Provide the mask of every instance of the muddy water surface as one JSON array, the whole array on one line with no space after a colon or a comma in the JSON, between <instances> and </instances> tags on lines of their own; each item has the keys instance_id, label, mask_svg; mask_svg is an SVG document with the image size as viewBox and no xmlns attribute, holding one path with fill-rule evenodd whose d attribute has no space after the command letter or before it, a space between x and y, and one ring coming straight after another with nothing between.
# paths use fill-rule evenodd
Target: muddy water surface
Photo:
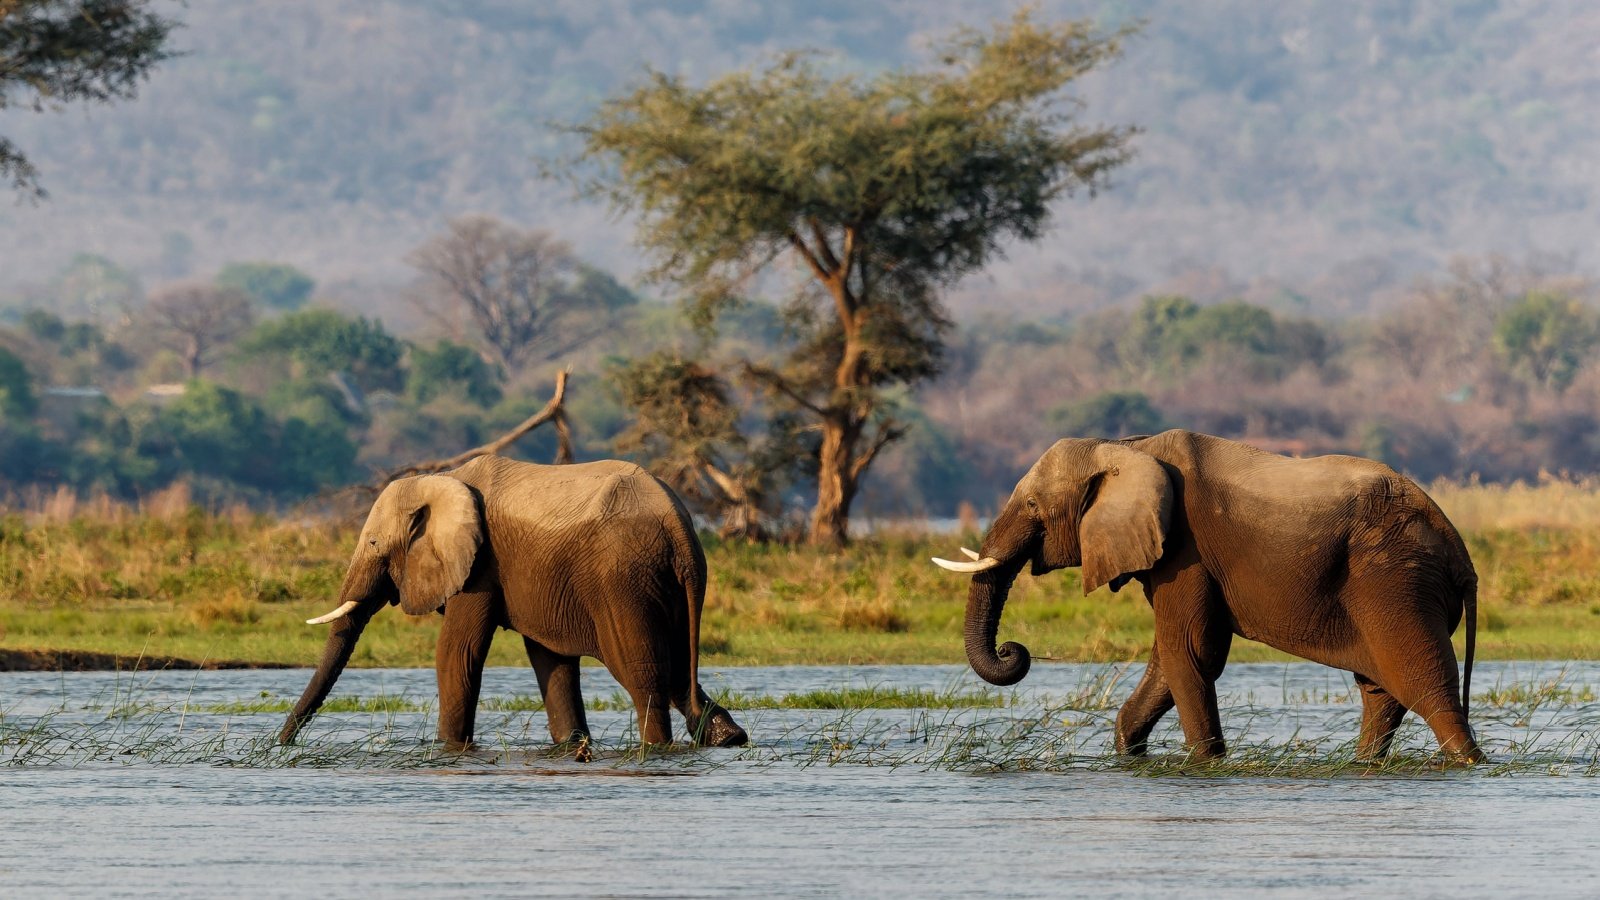
<instances>
[{"instance_id":1,"label":"muddy water surface","mask_svg":"<svg viewBox=\"0 0 1600 900\"><path fill-rule=\"evenodd\" d=\"M1136 896L1188 892L1231 895L1592 896L1600 893L1600 664L1480 664L1474 722L1497 764L1466 773L1428 768L1432 737L1408 722L1400 766L1376 773L1346 765L1360 709L1343 674L1308 664L1231 666L1222 684L1233 765L1213 770L1183 765L1173 716L1157 731L1155 762L1132 766L1108 756L1110 723L1138 668L1040 664L1002 708L885 710L753 709L738 713L757 745L743 750L683 751L641 761L629 748L630 716L619 711L590 712L603 752L587 766L547 753L542 712L480 712L481 754L446 757L428 743L434 690L429 670L347 671L336 695L407 697L400 710L320 716L297 749L272 747L281 712L248 713L236 704L294 698L308 671L0 675L0 895L265 896L423 894L438 896L617 895L975 894ZM962 667L790 667L708 671L708 690L774 696L864 685L968 694L984 687ZM530 671L492 670L484 696L503 699L535 692ZM600 669L584 670L586 696L607 697L615 687Z\"/></svg>"}]
</instances>

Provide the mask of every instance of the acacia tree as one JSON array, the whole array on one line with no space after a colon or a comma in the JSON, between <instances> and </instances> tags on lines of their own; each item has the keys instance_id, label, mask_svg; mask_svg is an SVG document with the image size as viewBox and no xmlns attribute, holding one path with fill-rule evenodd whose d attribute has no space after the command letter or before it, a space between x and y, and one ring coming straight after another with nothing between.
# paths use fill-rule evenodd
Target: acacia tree
<instances>
[{"instance_id":1,"label":"acacia tree","mask_svg":"<svg viewBox=\"0 0 1600 900\"><path fill-rule=\"evenodd\" d=\"M99 102L133 98L138 84L155 64L169 57L164 45L174 23L150 10L151 0L0 0L0 110L19 105L39 111L80 100ZM16 189L42 196L35 167L15 144L0 136L0 178L8 178Z\"/></svg>"},{"instance_id":2,"label":"acacia tree","mask_svg":"<svg viewBox=\"0 0 1600 900\"><path fill-rule=\"evenodd\" d=\"M785 359L748 363L747 372L813 420L820 433L818 496L809 528L812 543L837 545L846 542L849 509L863 475L884 446L903 434L884 399L884 388L923 381L938 372L949 322L939 292L992 259L1006 239L1037 239L1058 196L1099 186L1111 170L1128 159L1131 128L1078 125L1078 104L1060 95L1066 84L1116 56L1124 32L1103 33L1087 22L1040 23L1024 12L988 34L962 31L949 42L938 66L869 76L826 76L807 55L788 55L764 70L737 72L696 88L676 77L652 71L645 86L607 102L581 127L585 160L601 167L590 188L640 217L640 241L659 258L655 274L686 289L699 319L710 322L779 258L797 260L803 283L788 309L797 341Z\"/></svg>"},{"instance_id":3,"label":"acacia tree","mask_svg":"<svg viewBox=\"0 0 1600 900\"><path fill-rule=\"evenodd\" d=\"M474 215L451 220L445 232L417 247L406 259L422 276L414 299L420 309L462 339L470 328L480 341L486 360L514 373L529 363L552 359L585 345L604 331L616 309L633 301L632 295L604 273L580 263L567 244L544 230L518 228L493 217Z\"/></svg>"},{"instance_id":4,"label":"acacia tree","mask_svg":"<svg viewBox=\"0 0 1600 900\"><path fill-rule=\"evenodd\" d=\"M255 319L250 297L239 290L218 287L202 282L187 282L166 287L152 296L145 313L160 340L181 356L187 378L197 378L219 349L247 331Z\"/></svg>"}]
</instances>

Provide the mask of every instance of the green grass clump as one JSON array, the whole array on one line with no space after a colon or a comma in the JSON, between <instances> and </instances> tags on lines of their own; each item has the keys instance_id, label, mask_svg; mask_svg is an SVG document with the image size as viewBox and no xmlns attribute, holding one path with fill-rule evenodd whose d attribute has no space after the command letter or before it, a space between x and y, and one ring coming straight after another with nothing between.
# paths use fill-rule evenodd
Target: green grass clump
<instances>
[{"instance_id":1,"label":"green grass clump","mask_svg":"<svg viewBox=\"0 0 1600 900\"><path fill-rule=\"evenodd\" d=\"M720 700L723 705L736 709L755 709L759 708L835 710L868 709L954 709L1004 707L1013 703L1014 695L988 690L972 692L954 690L935 691L925 689L872 686L859 688L831 688L774 697L770 695L749 696L733 694Z\"/></svg>"},{"instance_id":2,"label":"green grass clump","mask_svg":"<svg viewBox=\"0 0 1600 900\"><path fill-rule=\"evenodd\" d=\"M425 712L432 709L432 701L417 701L403 695L380 695L369 697L352 696L346 697L332 697L326 700L320 709L322 713L380 713ZM199 709L206 712L230 715L273 714L287 714L293 707L293 701L288 699L264 697L254 700L207 704Z\"/></svg>"}]
</instances>

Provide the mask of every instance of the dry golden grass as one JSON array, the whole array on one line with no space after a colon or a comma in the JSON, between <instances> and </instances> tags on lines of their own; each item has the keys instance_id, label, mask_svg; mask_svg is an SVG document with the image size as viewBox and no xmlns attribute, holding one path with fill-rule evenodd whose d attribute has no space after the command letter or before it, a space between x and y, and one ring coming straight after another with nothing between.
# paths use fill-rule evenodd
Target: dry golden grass
<instances>
[{"instance_id":1,"label":"dry golden grass","mask_svg":"<svg viewBox=\"0 0 1600 900\"><path fill-rule=\"evenodd\" d=\"M1568 479L1544 475L1535 483L1520 482L1507 485L1488 485L1475 481L1461 482L1442 480L1428 486L1429 492L1459 529L1473 532L1506 529L1592 529L1600 531L1600 477Z\"/></svg>"}]
</instances>

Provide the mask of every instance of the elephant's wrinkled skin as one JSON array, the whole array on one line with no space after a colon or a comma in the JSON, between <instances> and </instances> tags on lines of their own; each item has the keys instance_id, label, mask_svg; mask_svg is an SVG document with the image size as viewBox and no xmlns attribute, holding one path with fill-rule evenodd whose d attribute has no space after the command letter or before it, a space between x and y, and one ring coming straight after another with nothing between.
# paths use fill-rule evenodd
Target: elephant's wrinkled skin
<instances>
[{"instance_id":1,"label":"elephant's wrinkled skin","mask_svg":"<svg viewBox=\"0 0 1600 900\"><path fill-rule=\"evenodd\" d=\"M1301 657L1353 672L1365 703L1358 752L1364 759L1382 759L1408 709L1426 720L1446 754L1466 762L1482 760L1465 712L1476 628L1476 575L1463 541L1441 510L1415 483L1378 462L1344 456L1290 459L1216 437L1178 430L1116 441L1071 438L1054 444L1023 478L985 536L980 561L945 565L974 572L966 615L966 650L973 669L992 684L1013 684L1027 673L1030 656L1019 643L994 644L1009 585L1026 564L1035 575L1081 564L1084 591L1138 580L1155 613L1155 640L1145 674L1119 713L1115 730L1118 751L1140 755L1157 720L1175 705L1191 753L1209 757L1225 753L1215 689L1235 634ZM1466 611L1465 678L1458 690L1457 663L1450 636Z\"/></svg>"},{"instance_id":2,"label":"elephant's wrinkled skin","mask_svg":"<svg viewBox=\"0 0 1600 900\"><path fill-rule=\"evenodd\" d=\"M363 628L383 605L394 603L413 616L441 610L444 620L438 642L439 736L449 747L470 747L484 663L497 626L521 633L545 702L551 736L558 743L586 738L588 731L579 685L579 656L599 658L634 700L644 743L672 741L669 705L683 713L695 742L726 746L745 743L746 735L725 710L707 698L697 683L699 625L706 581L706 561L687 512L671 490L637 465L616 461L545 467L486 455L448 473L403 479L390 484L373 505L341 589L341 605L316 672L279 735L286 744L314 715L348 661Z\"/></svg>"}]
</instances>

